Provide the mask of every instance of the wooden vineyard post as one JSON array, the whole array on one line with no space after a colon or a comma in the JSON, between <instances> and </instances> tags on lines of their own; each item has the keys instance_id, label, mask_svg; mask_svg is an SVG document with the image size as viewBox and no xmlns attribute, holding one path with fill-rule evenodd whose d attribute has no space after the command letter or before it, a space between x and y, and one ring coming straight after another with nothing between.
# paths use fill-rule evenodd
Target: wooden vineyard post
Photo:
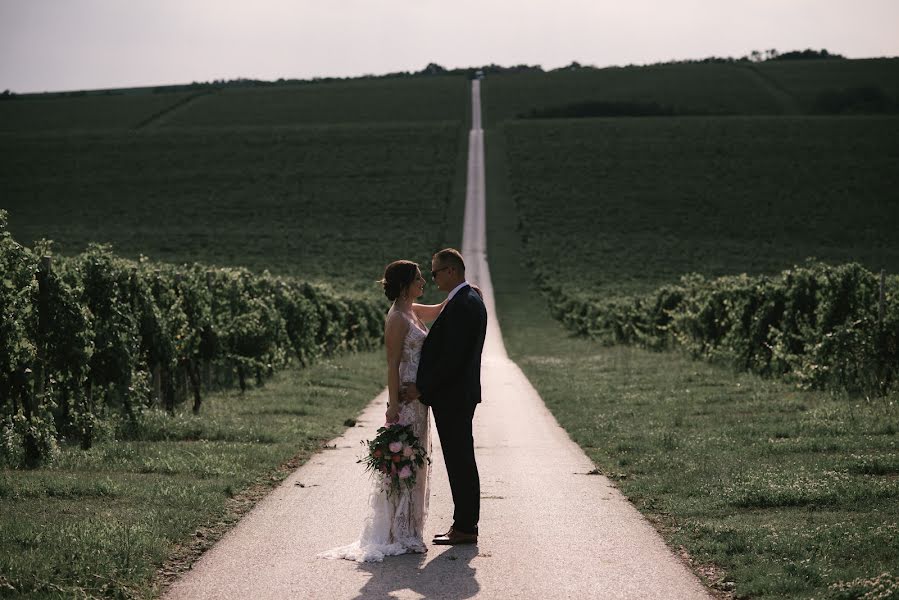
<instances>
[{"instance_id":1,"label":"wooden vineyard post","mask_svg":"<svg viewBox=\"0 0 899 600\"><path fill-rule=\"evenodd\" d=\"M161 367L157 364L153 369L152 379L153 397L157 403L161 403Z\"/></svg>"},{"instance_id":2,"label":"wooden vineyard post","mask_svg":"<svg viewBox=\"0 0 899 600\"><path fill-rule=\"evenodd\" d=\"M203 360L203 383L204 387L207 391L212 389L212 366L210 360Z\"/></svg>"},{"instance_id":3,"label":"wooden vineyard post","mask_svg":"<svg viewBox=\"0 0 899 600\"><path fill-rule=\"evenodd\" d=\"M49 277L52 260L50 256L43 256L40 261L40 265L37 273L39 290L38 299L38 336L37 359L34 372L34 396L37 403L42 401L46 385L46 360L46 340L48 332L49 306Z\"/></svg>"},{"instance_id":4,"label":"wooden vineyard post","mask_svg":"<svg viewBox=\"0 0 899 600\"><path fill-rule=\"evenodd\" d=\"M193 414L199 414L201 404L202 400L201 395L201 385L198 364L197 360L190 360L187 365L187 373L190 385L194 395Z\"/></svg>"},{"instance_id":5,"label":"wooden vineyard post","mask_svg":"<svg viewBox=\"0 0 899 600\"><path fill-rule=\"evenodd\" d=\"M885 270L882 269L880 275L879 298L879 308L878 317L880 326L883 326L884 321L885 317Z\"/></svg>"},{"instance_id":6,"label":"wooden vineyard post","mask_svg":"<svg viewBox=\"0 0 899 600\"><path fill-rule=\"evenodd\" d=\"M38 407L42 404L46 385L47 370L46 341L48 329L49 307L49 277L51 265L51 256L42 256L37 273L38 285L38 333L36 359L33 370L26 370L26 379L30 376L31 382L27 382L23 391L22 404L24 415L29 424L29 428L24 437L24 462L27 467L33 467L40 464L41 458L37 440L30 426Z\"/></svg>"},{"instance_id":7,"label":"wooden vineyard post","mask_svg":"<svg viewBox=\"0 0 899 600\"><path fill-rule=\"evenodd\" d=\"M171 414L174 414L175 400L175 390L177 373L173 373L171 369L167 368L161 372L163 403L165 410Z\"/></svg>"},{"instance_id":8,"label":"wooden vineyard post","mask_svg":"<svg viewBox=\"0 0 899 600\"><path fill-rule=\"evenodd\" d=\"M202 379L204 388L208 391L212 389L213 374L211 362L208 358L204 358L202 365ZM210 269L205 271L205 277L207 290L213 290L215 272Z\"/></svg>"}]
</instances>

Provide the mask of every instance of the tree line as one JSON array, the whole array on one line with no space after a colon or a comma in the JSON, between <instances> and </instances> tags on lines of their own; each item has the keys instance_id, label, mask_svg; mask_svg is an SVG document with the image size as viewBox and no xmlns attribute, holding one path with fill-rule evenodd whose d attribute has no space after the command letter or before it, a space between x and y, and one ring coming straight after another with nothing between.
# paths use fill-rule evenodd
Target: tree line
<instances>
[{"instance_id":1,"label":"tree line","mask_svg":"<svg viewBox=\"0 0 899 600\"><path fill-rule=\"evenodd\" d=\"M217 79L209 81L194 81L188 84L163 85L146 88L130 88L81 91L53 92L34 94L18 94L9 90L0 93L0 99L78 97L92 95L119 95L144 91L160 93L206 90L213 91L229 88L271 87L275 86L339 82L345 81L427 77L453 75L473 79L477 76L529 72L537 73L586 69L593 70L605 68L573 61L567 65L554 69L545 69L540 65L523 64L504 66L492 63L487 65L452 68L448 68L436 63L430 63L418 71L403 71L347 77L282 78L275 80L265 80L241 77L230 79ZM651 64L658 65L704 63L731 63L798 60L845 59L843 55L832 53L825 49L818 50L808 49L780 53L775 48L762 51L755 50L741 57L712 57L693 59L663 61ZM638 66L629 63L628 67Z\"/></svg>"}]
</instances>

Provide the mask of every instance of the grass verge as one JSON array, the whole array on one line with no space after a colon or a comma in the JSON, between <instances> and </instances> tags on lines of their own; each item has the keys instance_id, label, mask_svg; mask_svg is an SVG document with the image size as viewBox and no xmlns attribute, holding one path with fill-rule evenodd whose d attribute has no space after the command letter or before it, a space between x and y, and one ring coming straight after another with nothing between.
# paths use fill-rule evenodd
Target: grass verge
<instances>
[{"instance_id":1,"label":"grass verge","mask_svg":"<svg viewBox=\"0 0 899 600\"><path fill-rule=\"evenodd\" d=\"M30 471L0 471L0 597L72 598L77 597L147 598L155 596L279 482L346 427L380 390L384 372L381 351L355 354L321 362L306 369L281 372L263 386L242 395L232 391L209 395L200 416L194 417L186 407L174 417L149 412L136 439L101 442L87 452L68 447L54 466Z\"/></svg>"},{"instance_id":2,"label":"grass verge","mask_svg":"<svg viewBox=\"0 0 899 600\"><path fill-rule=\"evenodd\" d=\"M695 571L719 594L741 598L858 597L882 584L899 594L894 575L899 559L899 405L896 398L867 402L796 390L786 385L672 353L654 353L626 347L602 347L583 339L572 338L550 315L527 267L516 225L519 219L507 190L504 139L496 129L487 131L488 250L502 329L509 354L522 368L563 427L597 465L659 530L670 546L688 559Z\"/></svg>"}]
</instances>

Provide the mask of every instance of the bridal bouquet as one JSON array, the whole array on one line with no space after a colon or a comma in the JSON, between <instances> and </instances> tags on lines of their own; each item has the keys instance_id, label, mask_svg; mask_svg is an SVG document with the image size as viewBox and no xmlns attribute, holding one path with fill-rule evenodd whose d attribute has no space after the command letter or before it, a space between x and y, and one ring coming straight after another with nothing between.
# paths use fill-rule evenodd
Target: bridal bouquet
<instances>
[{"instance_id":1,"label":"bridal bouquet","mask_svg":"<svg viewBox=\"0 0 899 600\"><path fill-rule=\"evenodd\" d=\"M379 428L374 440L361 442L367 447L368 453L362 460L367 470L382 477L388 494L398 493L405 487L410 489L416 484L416 470L431 460L418 438L414 435L411 425L392 424Z\"/></svg>"}]
</instances>

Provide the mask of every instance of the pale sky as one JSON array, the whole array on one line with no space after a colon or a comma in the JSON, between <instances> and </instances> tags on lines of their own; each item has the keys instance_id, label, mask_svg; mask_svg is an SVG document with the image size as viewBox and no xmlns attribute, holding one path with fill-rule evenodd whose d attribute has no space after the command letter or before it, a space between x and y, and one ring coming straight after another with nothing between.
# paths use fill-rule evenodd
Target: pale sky
<instances>
[{"instance_id":1,"label":"pale sky","mask_svg":"<svg viewBox=\"0 0 899 600\"><path fill-rule=\"evenodd\" d=\"M489 64L539 64L548 70L574 61L599 66L642 64L674 59L747 55L751 50L823 48L854 58L899 55L899 0L316 0L0 0L0 88L20 93L184 83L241 77L265 79L361 75L420 69L432 61L451 68Z\"/></svg>"}]
</instances>

